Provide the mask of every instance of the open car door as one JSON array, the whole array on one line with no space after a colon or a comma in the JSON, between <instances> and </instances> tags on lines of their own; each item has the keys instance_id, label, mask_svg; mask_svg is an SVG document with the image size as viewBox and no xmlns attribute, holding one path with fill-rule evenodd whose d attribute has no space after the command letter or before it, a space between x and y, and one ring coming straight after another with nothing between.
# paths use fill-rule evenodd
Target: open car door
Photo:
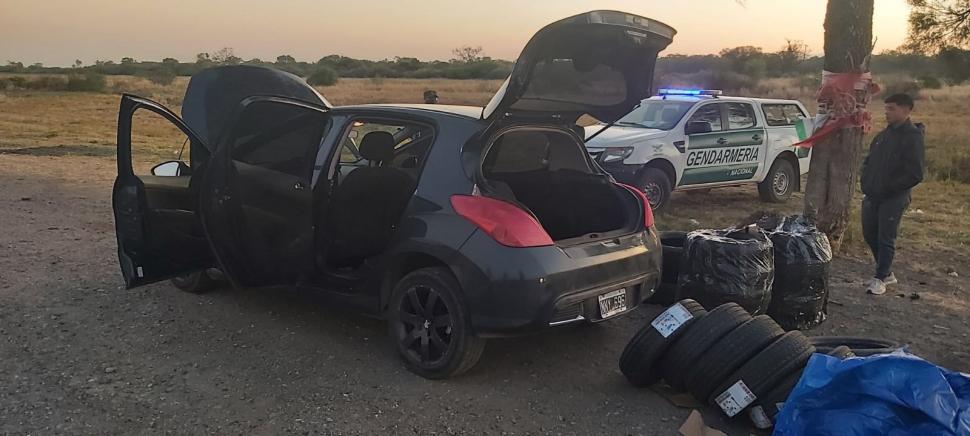
<instances>
[{"instance_id":1,"label":"open car door","mask_svg":"<svg viewBox=\"0 0 970 436\"><path fill-rule=\"evenodd\" d=\"M316 217L326 215L317 211L327 203L329 192L326 176L322 178L318 190L311 185L316 156L320 153L329 153L329 148L324 149L323 139L330 126L329 111L327 107L292 98L268 96L255 96L244 99L239 105L218 146L202 181L200 203L204 226L223 271L236 285L248 287L295 284L302 276L313 273L316 256L316 228L323 226Z\"/></svg>"},{"instance_id":2,"label":"open car door","mask_svg":"<svg viewBox=\"0 0 970 436\"><path fill-rule=\"evenodd\" d=\"M201 142L199 137L176 115L162 105L144 98L126 94L121 98L117 136L117 158L118 172L113 189L112 198L120 265L127 289L199 270L213 265L213 260L197 214L197 197L189 164L173 161L164 164L169 171L155 171L162 166L154 168L151 175L136 174L133 163L132 142L132 120L138 110L147 110L159 116L182 132L193 149L199 149Z\"/></svg>"},{"instance_id":3,"label":"open car door","mask_svg":"<svg viewBox=\"0 0 970 436\"><path fill-rule=\"evenodd\" d=\"M651 95L654 69L658 53L671 43L676 30L667 25L651 19L617 11L593 11L554 22L540 29L527 44L514 65L511 75L484 109L481 117L492 120L508 116L531 119L554 119L573 124L582 114L588 114L605 123L610 123L629 113L641 100Z\"/></svg>"}]
</instances>

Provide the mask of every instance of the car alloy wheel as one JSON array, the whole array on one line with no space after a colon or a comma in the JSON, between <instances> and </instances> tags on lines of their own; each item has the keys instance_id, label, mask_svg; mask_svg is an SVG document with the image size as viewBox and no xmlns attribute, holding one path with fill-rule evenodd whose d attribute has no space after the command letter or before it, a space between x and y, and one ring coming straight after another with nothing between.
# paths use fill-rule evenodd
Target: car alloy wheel
<instances>
[{"instance_id":1,"label":"car alloy wheel","mask_svg":"<svg viewBox=\"0 0 970 436\"><path fill-rule=\"evenodd\" d=\"M445 267L428 267L411 272L399 281L393 290L386 314L389 332L396 348L410 371L428 379L443 379L460 374L472 368L480 358L487 340L471 334L467 311L461 298L461 288L453 274Z\"/></svg>"},{"instance_id":2,"label":"car alloy wheel","mask_svg":"<svg viewBox=\"0 0 970 436\"><path fill-rule=\"evenodd\" d=\"M447 356L453 339L453 325L454 321L451 315L451 310L435 289L427 286L419 285L407 289L405 297L398 308L398 340L402 342L402 347L412 360L424 366L433 366Z\"/></svg>"}]
</instances>

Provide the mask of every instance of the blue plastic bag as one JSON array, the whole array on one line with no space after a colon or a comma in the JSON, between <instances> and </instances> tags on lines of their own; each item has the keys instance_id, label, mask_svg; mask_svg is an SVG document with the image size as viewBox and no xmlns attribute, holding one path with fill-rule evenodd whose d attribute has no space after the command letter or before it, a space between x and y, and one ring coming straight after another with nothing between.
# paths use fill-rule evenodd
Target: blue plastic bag
<instances>
[{"instance_id":1,"label":"blue plastic bag","mask_svg":"<svg viewBox=\"0 0 970 436\"><path fill-rule=\"evenodd\" d=\"M895 353L843 360L822 354L813 354L802 377L777 416L774 436L843 435L849 436L876 435L902 436L907 435L970 435L970 376L942 368L915 356L900 351Z\"/></svg>"}]
</instances>

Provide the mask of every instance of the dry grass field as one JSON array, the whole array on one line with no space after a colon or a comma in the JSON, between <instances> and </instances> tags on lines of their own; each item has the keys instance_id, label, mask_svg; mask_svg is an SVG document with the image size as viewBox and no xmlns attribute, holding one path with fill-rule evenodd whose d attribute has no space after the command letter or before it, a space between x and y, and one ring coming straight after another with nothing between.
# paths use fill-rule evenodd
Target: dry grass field
<instances>
[{"instance_id":1,"label":"dry grass field","mask_svg":"<svg viewBox=\"0 0 970 436\"><path fill-rule=\"evenodd\" d=\"M171 86L158 86L142 78L124 77L109 77L110 94L61 93L41 92L0 94L0 151L29 154L109 156L114 154L117 94L127 92L149 97L178 110L187 80L181 77ZM970 137L970 126L960 118L970 110L970 86L923 91L915 118L927 124L927 162L931 180L917 189L909 219L904 221L902 249L930 253L951 252L962 257L970 255L970 231L962 224L970 202L970 184L949 181L958 179L959 163L970 160L964 138ZM444 104L484 105L502 81L482 81L395 79L342 79L337 85L318 89L330 102L337 105L390 102L395 103L421 102L423 90L436 89ZM797 212L800 198L788 204L777 206L758 203L751 188L728 188L701 195L679 195L660 224L669 228L692 228L729 225L756 208L787 212ZM135 149L143 154L143 166L178 154L183 138L179 132L153 114L142 114L135 119L134 138ZM769 79L752 90L742 90L740 94L799 99L812 108L812 89L795 85L788 79ZM848 242L852 254L864 255L858 224L849 230ZM875 103L873 109L878 120L879 105ZM709 208L712 200L723 207Z\"/></svg>"},{"instance_id":2,"label":"dry grass field","mask_svg":"<svg viewBox=\"0 0 970 436\"><path fill-rule=\"evenodd\" d=\"M970 85L922 91L914 119L927 123L927 156L929 180L916 189L911 210L903 224L902 259L909 250L920 254L913 259L928 259L918 262L932 268L936 255L955 256L965 262L970 258L970 230L965 224L965 215L970 207L970 184L958 182L969 178L970 154L965 138L970 137L970 126L963 118L970 110ZM151 98L167 105L178 113L187 78L180 77L170 86L155 85L143 78L111 76L108 81L112 93L22 92L0 93L0 153L10 153L53 156L74 155L110 157L114 154L118 93L127 92ZM485 105L502 81L430 79L380 79L342 79L334 86L318 89L334 105L374 103L421 103L423 90L437 90L443 104ZM801 196L784 205L769 205L758 202L753 188L725 188L698 195L677 194L672 207L660 220L661 227L681 229L728 226L757 208L793 213L799 211ZM135 119L133 140L143 166L177 155L184 139L178 131L153 114L142 114ZM750 90L740 90L742 95L799 99L813 109L813 90L787 79L769 79ZM866 256L857 219L848 234L849 255ZM881 108L877 100L873 105L876 129L881 128Z\"/></svg>"}]
</instances>

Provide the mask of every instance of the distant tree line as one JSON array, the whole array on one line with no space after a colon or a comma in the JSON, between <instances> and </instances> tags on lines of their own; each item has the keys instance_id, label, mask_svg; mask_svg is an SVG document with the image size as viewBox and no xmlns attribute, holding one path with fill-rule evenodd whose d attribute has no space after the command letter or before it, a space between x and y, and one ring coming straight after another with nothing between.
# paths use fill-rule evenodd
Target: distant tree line
<instances>
[{"instance_id":1,"label":"distant tree line","mask_svg":"<svg viewBox=\"0 0 970 436\"><path fill-rule=\"evenodd\" d=\"M313 62L299 61L290 55L281 55L270 61L254 58L246 60L236 55L232 48L223 48L214 52L199 53L193 62L183 62L173 58L166 58L159 61L139 61L126 56L119 61L101 60L86 66L79 59L70 67L47 67L39 63L28 65L13 61L0 66L0 73L135 75L145 77L156 83L168 84L178 76L189 76L203 69L219 65L241 64L270 66L305 77L320 85L334 84L339 78L439 78L462 79L504 79L510 73L513 62L485 57L479 47L461 47L453 50L454 57L447 61L424 61L411 57L377 60L357 59L340 55L328 55ZM729 89L740 89L757 83L761 79L775 77L817 77L822 67L822 57L810 55L807 45L797 41L790 41L778 51L767 52L758 47L744 46L725 49L718 54L700 55L666 55L657 60L657 84L666 85L684 84ZM937 87L943 83L959 83L970 79L970 50L945 46L935 54L927 55L909 51L889 51L872 56L870 69L878 74L899 74L914 78L924 87Z\"/></svg>"},{"instance_id":2,"label":"distant tree line","mask_svg":"<svg viewBox=\"0 0 970 436\"><path fill-rule=\"evenodd\" d=\"M328 55L314 62L298 61L293 56L285 54L276 57L275 61L265 61L259 58L243 59L236 56L232 48L224 48L212 53L198 53L194 62L182 62L173 58L166 58L159 61L138 61L130 57L124 57L118 62L111 60L98 60L93 65L83 66L79 59L72 67L46 67L39 63L25 66L22 62L9 61L6 65L0 66L0 73L36 73L69 74L87 70L106 75L130 75L147 77L158 83L170 82L177 76L190 76L203 69L220 65L257 65L274 67L304 77L312 76L321 71L332 71L334 77L369 78L379 77L388 78L439 78L462 79L504 79L511 72L512 62L483 57L481 48L462 47L454 50L455 57L448 61L424 61L411 57L397 57L393 59L375 60L357 59L339 55Z\"/></svg>"}]
</instances>

